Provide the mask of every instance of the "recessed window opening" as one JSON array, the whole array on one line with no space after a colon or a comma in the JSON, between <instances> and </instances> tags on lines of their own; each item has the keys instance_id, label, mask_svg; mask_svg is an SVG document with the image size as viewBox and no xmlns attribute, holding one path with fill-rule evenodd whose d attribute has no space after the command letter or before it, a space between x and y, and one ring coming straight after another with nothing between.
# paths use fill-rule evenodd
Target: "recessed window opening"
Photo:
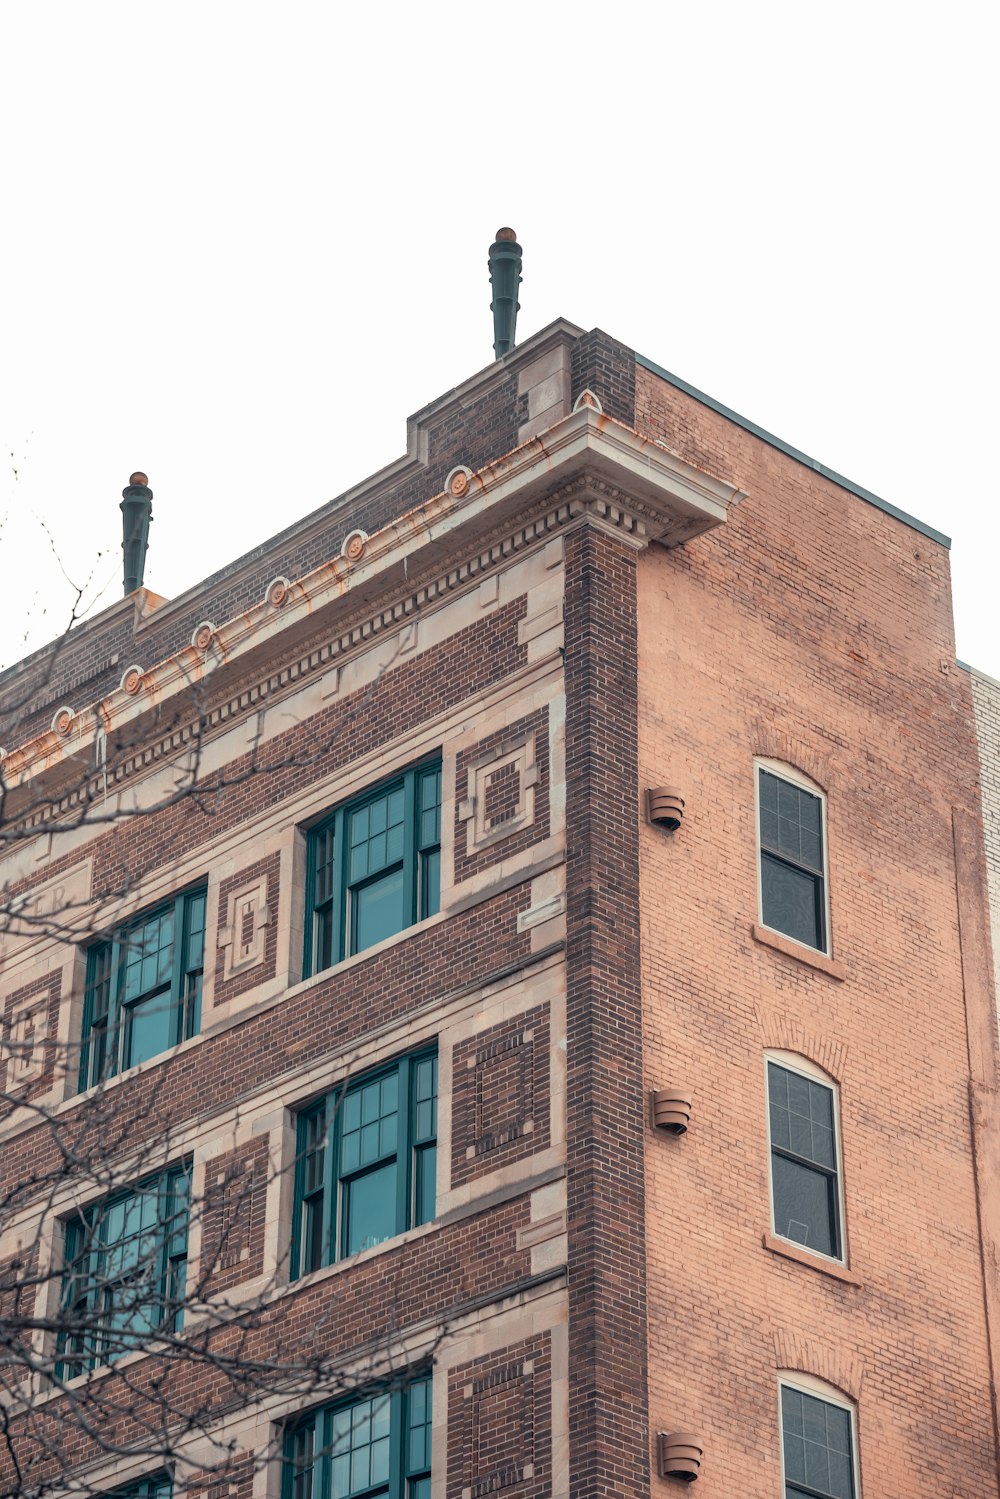
<instances>
[{"instance_id":1,"label":"recessed window opening","mask_svg":"<svg viewBox=\"0 0 1000 1499\"><path fill-rule=\"evenodd\" d=\"M430 1376L411 1380L404 1388L371 1394L316 1410L290 1424L285 1441L283 1499L406 1499L430 1499L431 1485L432 1394Z\"/></svg>"},{"instance_id":2,"label":"recessed window opening","mask_svg":"<svg viewBox=\"0 0 1000 1499\"><path fill-rule=\"evenodd\" d=\"M757 802L760 920L763 925L823 953L829 952L826 863L825 797L789 771L769 764L757 763Z\"/></svg>"},{"instance_id":3,"label":"recessed window opening","mask_svg":"<svg viewBox=\"0 0 1000 1499\"><path fill-rule=\"evenodd\" d=\"M298 1115L296 1184L291 1273L293 1278L378 1244L434 1217L436 1202L437 1053L424 1051L367 1075L325 1096Z\"/></svg>"},{"instance_id":4,"label":"recessed window opening","mask_svg":"<svg viewBox=\"0 0 1000 1499\"><path fill-rule=\"evenodd\" d=\"M854 1408L838 1396L826 1393L826 1383L803 1376L800 1382L782 1378L779 1383L784 1499L860 1499L857 1456L856 1415Z\"/></svg>"},{"instance_id":5,"label":"recessed window opening","mask_svg":"<svg viewBox=\"0 0 1000 1499\"><path fill-rule=\"evenodd\" d=\"M164 904L121 925L112 936L88 949L79 1084L82 1091L114 1074L152 1058L194 1035L200 1026L207 894L204 887L180 894Z\"/></svg>"},{"instance_id":6,"label":"recessed window opening","mask_svg":"<svg viewBox=\"0 0 1000 1499\"><path fill-rule=\"evenodd\" d=\"M441 765L439 761L412 769L334 810L308 834L305 976L314 975L438 912L440 896Z\"/></svg>"},{"instance_id":7,"label":"recessed window opening","mask_svg":"<svg viewBox=\"0 0 1000 1499\"><path fill-rule=\"evenodd\" d=\"M838 1101L836 1088L805 1060L783 1053L766 1058L772 1221L774 1234L835 1260L844 1261L843 1242Z\"/></svg>"}]
</instances>

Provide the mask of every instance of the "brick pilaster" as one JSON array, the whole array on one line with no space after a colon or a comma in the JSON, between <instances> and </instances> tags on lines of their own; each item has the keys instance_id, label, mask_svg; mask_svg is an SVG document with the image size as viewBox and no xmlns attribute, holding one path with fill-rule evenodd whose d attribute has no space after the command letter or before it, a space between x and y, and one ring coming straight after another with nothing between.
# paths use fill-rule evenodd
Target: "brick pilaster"
<instances>
[{"instance_id":1,"label":"brick pilaster","mask_svg":"<svg viewBox=\"0 0 1000 1499\"><path fill-rule=\"evenodd\" d=\"M604 533L586 528L566 539L566 596L568 997L567 1120L570 1305L570 1490L576 1499L589 1495L647 1495L649 1488L647 1386L638 858L636 556Z\"/></svg>"}]
</instances>

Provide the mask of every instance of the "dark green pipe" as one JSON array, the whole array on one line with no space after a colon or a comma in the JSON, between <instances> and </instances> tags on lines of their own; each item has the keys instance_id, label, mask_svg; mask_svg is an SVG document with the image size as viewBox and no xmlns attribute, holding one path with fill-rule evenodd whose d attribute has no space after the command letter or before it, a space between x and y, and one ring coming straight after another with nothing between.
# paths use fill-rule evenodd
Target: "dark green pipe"
<instances>
[{"instance_id":1,"label":"dark green pipe","mask_svg":"<svg viewBox=\"0 0 1000 1499\"><path fill-rule=\"evenodd\" d=\"M126 596L142 586L147 548L153 496L145 474L138 472L131 475L129 484L122 492L121 509L123 516L124 591Z\"/></svg>"},{"instance_id":2,"label":"dark green pipe","mask_svg":"<svg viewBox=\"0 0 1000 1499\"><path fill-rule=\"evenodd\" d=\"M496 358L501 358L514 347L517 315L519 304L517 297L518 287L521 281L522 251L511 228L500 228L490 249L488 262L493 294L491 306L494 318L494 349Z\"/></svg>"}]
</instances>

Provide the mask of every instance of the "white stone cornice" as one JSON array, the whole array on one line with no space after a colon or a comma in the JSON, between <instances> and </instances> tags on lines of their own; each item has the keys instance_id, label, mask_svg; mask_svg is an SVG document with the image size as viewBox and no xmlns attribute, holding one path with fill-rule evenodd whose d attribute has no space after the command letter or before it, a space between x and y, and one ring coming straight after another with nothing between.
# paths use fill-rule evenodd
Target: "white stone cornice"
<instances>
[{"instance_id":1,"label":"white stone cornice","mask_svg":"<svg viewBox=\"0 0 1000 1499\"><path fill-rule=\"evenodd\" d=\"M484 469L395 519L365 541L356 560L340 555L297 580L276 579L261 602L215 628L207 649L191 644L140 674L99 703L7 754L3 767L4 785L15 790L40 776L62 780L60 765L91 766L99 735L148 744L142 722L156 713L160 724L152 738L163 741L163 716L169 719L166 741L178 748L194 731L190 724L198 694L207 700L209 679L222 673L210 692L216 705L223 680L248 682L230 702L213 707L210 719L251 709L266 693L354 647L519 549L557 528L589 519L639 548L652 539L673 546L720 524L742 492L586 405Z\"/></svg>"}]
</instances>

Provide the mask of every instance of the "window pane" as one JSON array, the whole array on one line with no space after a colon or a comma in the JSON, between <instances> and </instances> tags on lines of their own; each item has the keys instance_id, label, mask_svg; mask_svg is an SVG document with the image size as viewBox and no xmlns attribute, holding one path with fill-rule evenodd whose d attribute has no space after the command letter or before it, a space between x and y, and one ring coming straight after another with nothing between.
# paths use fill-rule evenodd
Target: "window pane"
<instances>
[{"instance_id":1,"label":"window pane","mask_svg":"<svg viewBox=\"0 0 1000 1499\"><path fill-rule=\"evenodd\" d=\"M416 1176L415 1192L414 1226L434 1220L436 1205L436 1146L432 1145L423 1147L416 1152L415 1171Z\"/></svg>"},{"instance_id":2,"label":"window pane","mask_svg":"<svg viewBox=\"0 0 1000 1499\"><path fill-rule=\"evenodd\" d=\"M761 852L762 915L765 925L809 946L822 950L823 942L821 911L822 883L817 876L795 869Z\"/></svg>"},{"instance_id":3,"label":"window pane","mask_svg":"<svg viewBox=\"0 0 1000 1499\"><path fill-rule=\"evenodd\" d=\"M164 992L130 1006L126 1018L126 1042L122 1065L127 1068L156 1056L176 1043L176 1008L168 993Z\"/></svg>"},{"instance_id":4,"label":"window pane","mask_svg":"<svg viewBox=\"0 0 1000 1499\"><path fill-rule=\"evenodd\" d=\"M430 1396L430 1381L420 1380L411 1385L408 1392L409 1436L406 1464L406 1473L417 1474L429 1470L431 1465L432 1404Z\"/></svg>"},{"instance_id":5,"label":"window pane","mask_svg":"<svg viewBox=\"0 0 1000 1499\"><path fill-rule=\"evenodd\" d=\"M831 1171L836 1169L836 1153L833 1119L833 1096L831 1088L770 1062L768 1068L769 1103L772 1146L792 1152Z\"/></svg>"},{"instance_id":6,"label":"window pane","mask_svg":"<svg viewBox=\"0 0 1000 1499\"><path fill-rule=\"evenodd\" d=\"M398 869L354 891L352 900L354 931L351 951L359 952L402 930L410 922L404 908L404 874L402 869Z\"/></svg>"},{"instance_id":7,"label":"window pane","mask_svg":"<svg viewBox=\"0 0 1000 1499\"><path fill-rule=\"evenodd\" d=\"M855 1499L850 1413L844 1408L784 1385L781 1390L781 1416L786 1499L812 1499L818 1494L827 1499Z\"/></svg>"},{"instance_id":8,"label":"window pane","mask_svg":"<svg viewBox=\"0 0 1000 1499\"><path fill-rule=\"evenodd\" d=\"M830 1256L837 1256L839 1252L836 1228L836 1179L793 1161L777 1153L772 1153L772 1176L775 1232L781 1236Z\"/></svg>"},{"instance_id":9,"label":"window pane","mask_svg":"<svg viewBox=\"0 0 1000 1499\"><path fill-rule=\"evenodd\" d=\"M344 1190L347 1221L347 1237L345 1253L351 1255L394 1236L397 1231L396 1209L397 1169L394 1161L346 1184Z\"/></svg>"},{"instance_id":10,"label":"window pane","mask_svg":"<svg viewBox=\"0 0 1000 1499\"><path fill-rule=\"evenodd\" d=\"M441 857L439 848L420 854L421 873L420 918L425 919L438 913L440 906L440 867Z\"/></svg>"},{"instance_id":11,"label":"window pane","mask_svg":"<svg viewBox=\"0 0 1000 1499\"><path fill-rule=\"evenodd\" d=\"M186 904L188 937L185 967L188 972L202 968L203 962L206 902L206 893L200 892L187 898Z\"/></svg>"}]
</instances>

